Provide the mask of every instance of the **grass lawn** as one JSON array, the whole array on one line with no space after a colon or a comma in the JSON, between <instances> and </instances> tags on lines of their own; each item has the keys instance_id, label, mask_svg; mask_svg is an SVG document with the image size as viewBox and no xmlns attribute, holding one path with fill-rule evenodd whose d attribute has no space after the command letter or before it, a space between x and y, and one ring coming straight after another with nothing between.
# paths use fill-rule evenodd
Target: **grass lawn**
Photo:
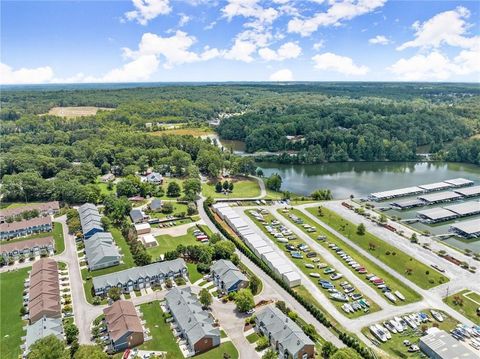
<instances>
[{"instance_id":1,"label":"grass lawn","mask_svg":"<svg viewBox=\"0 0 480 359\"><path fill-rule=\"evenodd\" d=\"M475 323L480 325L480 317L477 313L477 308L480 308L480 303L479 294L468 290L464 290L454 294L446 298L444 298L444 302L452 308ZM458 296L462 301L459 303L453 299ZM467 294L465 297L466 292L471 294Z\"/></svg>"},{"instance_id":2,"label":"grass lawn","mask_svg":"<svg viewBox=\"0 0 480 359\"><path fill-rule=\"evenodd\" d=\"M384 343L379 344L379 348L396 358L408 359L421 358L420 352L414 353L408 353L408 347L403 344L403 340L409 340L413 344L418 344L419 340L422 335L421 330L422 327L430 328L434 325L438 326L439 328L448 332L455 327L458 323L457 321L443 313L445 319L441 324L432 318L433 321L421 324L419 328L415 330L409 327L407 330L401 333L391 334L393 338ZM368 328L363 328L361 332L369 338L373 338L373 337ZM431 316L429 311L425 310L423 312Z\"/></svg>"},{"instance_id":3,"label":"grass lawn","mask_svg":"<svg viewBox=\"0 0 480 359\"><path fill-rule=\"evenodd\" d=\"M162 203L168 202L173 204L173 212L169 213L155 212L148 212L148 215L152 218L157 218L162 219L168 217L166 216L175 215L181 213L187 213L188 205L183 203L179 203L176 201L165 201Z\"/></svg>"},{"instance_id":4,"label":"grass lawn","mask_svg":"<svg viewBox=\"0 0 480 359\"><path fill-rule=\"evenodd\" d=\"M116 185L114 182L111 190L108 189L108 184L103 182L97 182L96 185L100 190L100 193L104 195L116 194Z\"/></svg>"},{"instance_id":5,"label":"grass lawn","mask_svg":"<svg viewBox=\"0 0 480 359\"><path fill-rule=\"evenodd\" d=\"M168 184L171 182L175 182L180 185L181 191L182 192L183 190L183 185L184 179L180 178L178 178L164 177L163 183L161 187L162 187L164 191L164 195L160 197L155 197L164 200L174 200L177 198L182 196L183 194L181 193L178 197L171 197L167 196L167 192Z\"/></svg>"},{"instance_id":6,"label":"grass lawn","mask_svg":"<svg viewBox=\"0 0 480 359\"><path fill-rule=\"evenodd\" d=\"M21 202L1 202L0 205L0 209L5 209L10 208L8 209L15 208L26 206L26 205L36 203L34 202L27 203Z\"/></svg>"},{"instance_id":7,"label":"grass lawn","mask_svg":"<svg viewBox=\"0 0 480 359\"><path fill-rule=\"evenodd\" d=\"M218 198L250 198L260 196L261 192L257 180L241 177L241 179L231 178L225 179L229 181L233 180L234 184L234 188L231 194L226 195L222 193L217 193L215 190L215 185L216 181L205 183L202 184L202 191L203 195L207 197Z\"/></svg>"},{"instance_id":8,"label":"grass lawn","mask_svg":"<svg viewBox=\"0 0 480 359\"><path fill-rule=\"evenodd\" d=\"M289 258L315 285L321 292L323 292L330 302L338 309L340 313L349 318L354 318L380 310L379 305L369 298L364 295L364 297L370 305L368 312L356 311L353 313L346 313L341 308L343 302L336 301L330 298L330 295L327 290L322 288L318 283L318 279L310 277L309 273L318 273L322 279L328 279L328 275L324 274L322 269L310 269L305 267L306 262L307 263L315 265L310 258L297 259L290 256L290 252L286 249L285 245L276 241L274 237L267 232L264 226L253 217L248 210L245 212L250 218ZM289 241L289 244L296 246L303 243L303 241L297 238L297 239ZM271 214L263 215L266 222L270 223L275 219ZM317 257L321 262L325 263L330 267L334 268L320 256L317 253ZM363 294L358 289L354 292Z\"/></svg>"},{"instance_id":9,"label":"grass lawn","mask_svg":"<svg viewBox=\"0 0 480 359\"><path fill-rule=\"evenodd\" d=\"M397 290L404 295L406 300L402 302L400 300L392 304L397 305L402 305L414 302L420 300L421 296L409 287L375 264L360 254L355 250L337 237L322 227L316 222L305 216L298 210L295 209L290 211L304 221L304 223L314 226L317 230L314 234L306 232L302 226L297 226L314 239L319 235L323 235L327 236L327 240L318 242L325 247L328 248L328 243L333 243L339 246L356 261L364 266L369 273L375 273L377 276L382 277L393 291ZM371 282L367 280L365 276L352 269L352 272L367 283L373 287L376 288ZM290 220L287 214L279 211L286 219Z\"/></svg>"},{"instance_id":10,"label":"grass lawn","mask_svg":"<svg viewBox=\"0 0 480 359\"><path fill-rule=\"evenodd\" d=\"M195 263L187 263L187 267L188 269L190 282L193 283L202 278L203 278L203 273L202 275L199 271L198 273L197 267Z\"/></svg>"},{"instance_id":11,"label":"grass lawn","mask_svg":"<svg viewBox=\"0 0 480 359\"><path fill-rule=\"evenodd\" d=\"M164 351L168 352L168 359L182 359L184 358L167 323L166 324L163 318L163 313L158 301L152 302L140 305L140 310L143 314L143 318L146 322L146 327L149 329L152 339L142 344L138 349L145 350L149 350Z\"/></svg>"},{"instance_id":12,"label":"grass lawn","mask_svg":"<svg viewBox=\"0 0 480 359\"><path fill-rule=\"evenodd\" d=\"M181 244L186 246L189 245L199 244L202 242L198 242L193 234L197 227L189 228L187 234L181 236L161 235L156 237L158 244L156 247L147 248L147 252L151 254L153 260L159 257L163 254L169 251L175 250L178 245Z\"/></svg>"},{"instance_id":13,"label":"grass lawn","mask_svg":"<svg viewBox=\"0 0 480 359\"><path fill-rule=\"evenodd\" d=\"M54 222L53 235L53 236L55 243L55 248L56 254L58 254L62 253L65 249L65 245L63 233L63 226L62 224L58 222Z\"/></svg>"},{"instance_id":14,"label":"grass lawn","mask_svg":"<svg viewBox=\"0 0 480 359\"><path fill-rule=\"evenodd\" d=\"M0 357L3 359L17 359L20 353L21 337L25 335L23 328L25 324L20 315L20 308L22 307L23 299L24 280L27 278L27 273L32 267L27 267L17 271L0 273L0 311L1 315L0 326L1 331L0 346Z\"/></svg>"},{"instance_id":15,"label":"grass lawn","mask_svg":"<svg viewBox=\"0 0 480 359\"><path fill-rule=\"evenodd\" d=\"M209 127L191 127L187 126L168 129L161 131L152 132L153 135L190 135L195 137L199 137L209 135L214 133L213 129Z\"/></svg>"},{"instance_id":16,"label":"grass lawn","mask_svg":"<svg viewBox=\"0 0 480 359\"><path fill-rule=\"evenodd\" d=\"M208 351L204 353L194 356L194 358L199 359L217 359L226 357L223 355L228 354L230 359L237 359L238 357L238 352L233 343L229 341L224 343L223 343L219 346Z\"/></svg>"},{"instance_id":17,"label":"grass lawn","mask_svg":"<svg viewBox=\"0 0 480 359\"><path fill-rule=\"evenodd\" d=\"M353 241L363 249L369 251L370 245L377 247L369 252L381 261L419 286L424 289L429 289L441 284L449 281L449 279L438 272L434 270L397 248L387 243L379 238L368 232L363 235L357 234L356 226L329 209L322 207L323 217L318 217L318 209L309 207L308 211L324 222ZM407 274L410 269L412 274ZM396 252L396 256L391 254Z\"/></svg>"},{"instance_id":18,"label":"grass lawn","mask_svg":"<svg viewBox=\"0 0 480 359\"><path fill-rule=\"evenodd\" d=\"M255 332L251 334L246 337L246 339L247 339L249 343L254 343L261 337Z\"/></svg>"},{"instance_id":19,"label":"grass lawn","mask_svg":"<svg viewBox=\"0 0 480 359\"><path fill-rule=\"evenodd\" d=\"M270 189L266 186L266 178L264 178L262 179L265 185L266 191L266 196L263 198L267 199L278 200L282 199L283 195L282 192L277 192Z\"/></svg>"}]
</instances>

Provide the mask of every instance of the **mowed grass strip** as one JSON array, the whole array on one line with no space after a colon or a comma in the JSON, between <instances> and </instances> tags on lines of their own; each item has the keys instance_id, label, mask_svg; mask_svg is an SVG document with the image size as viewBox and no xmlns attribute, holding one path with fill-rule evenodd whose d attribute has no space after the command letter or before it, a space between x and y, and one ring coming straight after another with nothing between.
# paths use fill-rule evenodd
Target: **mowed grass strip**
<instances>
[{"instance_id":1,"label":"mowed grass strip","mask_svg":"<svg viewBox=\"0 0 480 359\"><path fill-rule=\"evenodd\" d=\"M60 254L65 250L65 246L63 232L63 226L62 224L58 222L54 222L53 225L54 225L53 230L53 236L55 243L55 248L56 254Z\"/></svg>"},{"instance_id":2,"label":"mowed grass strip","mask_svg":"<svg viewBox=\"0 0 480 359\"><path fill-rule=\"evenodd\" d=\"M23 304L23 299L24 281L27 277L31 266L10 272L5 272L0 274L0 327L1 331L0 346L0 357L3 359L17 359L21 353L20 346L22 344L21 337L25 335L23 328L26 323L21 319L20 310Z\"/></svg>"},{"instance_id":3,"label":"mowed grass strip","mask_svg":"<svg viewBox=\"0 0 480 359\"><path fill-rule=\"evenodd\" d=\"M343 251L353 258L357 262L367 269L368 273L373 273L385 280L386 284L394 291L397 290L405 296L405 301L398 301L391 304L398 305L405 305L422 299L421 295L400 281L371 261L360 254L354 249L340 239L329 231L322 227L320 223L312 220L297 209L294 209L289 212L300 218L306 223L316 228L318 230L313 233L309 233L301 226L297 226L303 231L312 238L316 240L319 235L325 235L328 239L325 241L319 241L320 244L330 250L326 242L335 244L343 249ZM360 274L351 268L351 272L373 287L376 288L371 282L367 280L365 275ZM293 223L287 214L281 212L281 210L278 212Z\"/></svg>"},{"instance_id":4,"label":"mowed grass strip","mask_svg":"<svg viewBox=\"0 0 480 359\"><path fill-rule=\"evenodd\" d=\"M227 195L215 192L215 185L216 181L211 182L202 184L202 192L205 197L220 198L251 198L260 196L261 193L259 183L254 179L244 178L240 179L230 178L226 179L229 182L233 180L234 186L233 191Z\"/></svg>"},{"instance_id":5,"label":"mowed grass strip","mask_svg":"<svg viewBox=\"0 0 480 359\"><path fill-rule=\"evenodd\" d=\"M290 252L286 249L285 244L279 242L271 235L268 232L263 224L255 219L248 211L244 211L254 223L284 252L291 262L297 266L309 279L328 299L337 309L340 313L349 318L356 318L366 314L367 313L360 310L353 313L346 313L341 308L344 303L331 299L330 294L327 290L322 288L318 283L319 279L330 280L328 275L323 273L323 269L312 269L305 267L305 264L313 264L316 268L316 264L311 260L314 258L307 258L305 254L303 259L299 259L291 257ZM378 304L377 304L368 297L364 296L370 305L368 313L379 311L381 309ZM288 244L294 245L295 247L300 244L305 243L297 237L295 240L289 240ZM275 219L271 214L263 215L263 217L269 224ZM326 263L329 267L334 268L317 253L317 257L322 263ZM314 278L310 276L310 273L319 273L320 278ZM332 281L330 282L337 284L345 280L343 279L336 281ZM354 292L363 294L358 289Z\"/></svg>"},{"instance_id":6,"label":"mowed grass strip","mask_svg":"<svg viewBox=\"0 0 480 359\"><path fill-rule=\"evenodd\" d=\"M477 309L480 308L480 296L478 293L467 290L462 291L454 294L445 298L444 297L444 302L452 308L470 320L480 326L480 313L477 314Z\"/></svg>"},{"instance_id":7,"label":"mowed grass strip","mask_svg":"<svg viewBox=\"0 0 480 359\"><path fill-rule=\"evenodd\" d=\"M314 215L321 221L327 224L353 241L363 249L369 252L378 259L423 289L429 289L441 284L448 282L448 278L412 257L406 253L368 232L363 235L357 234L357 226L329 209L322 207L322 216L318 216L318 208L308 208L308 211Z\"/></svg>"}]
</instances>

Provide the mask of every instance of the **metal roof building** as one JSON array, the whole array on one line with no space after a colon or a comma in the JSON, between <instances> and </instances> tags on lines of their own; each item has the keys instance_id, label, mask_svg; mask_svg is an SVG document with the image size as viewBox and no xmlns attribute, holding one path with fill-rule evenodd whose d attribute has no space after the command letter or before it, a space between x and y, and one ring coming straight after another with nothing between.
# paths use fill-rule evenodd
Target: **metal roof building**
<instances>
[{"instance_id":1,"label":"metal roof building","mask_svg":"<svg viewBox=\"0 0 480 359\"><path fill-rule=\"evenodd\" d=\"M391 190L379 192L371 193L370 197L375 200L383 200L388 199L405 196L413 195L421 193L425 192L424 191L423 189L417 186L412 186L414 187L409 187Z\"/></svg>"},{"instance_id":2,"label":"metal roof building","mask_svg":"<svg viewBox=\"0 0 480 359\"><path fill-rule=\"evenodd\" d=\"M47 336L52 335L63 341L64 339L63 333L62 318L52 318L44 317L34 323L27 326L27 331L25 341L25 354L29 352L31 346L37 341Z\"/></svg>"},{"instance_id":3,"label":"metal roof building","mask_svg":"<svg viewBox=\"0 0 480 359\"><path fill-rule=\"evenodd\" d=\"M452 179L446 180L444 182L448 183L455 187L461 187L473 185L474 183L473 181L463 178L456 178Z\"/></svg>"},{"instance_id":4,"label":"metal roof building","mask_svg":"<svg viewBox=\"0 0 480 359\"><path fill-rule=\"evenodd\" d=\"M228 293L248 286L248 279L231 261L222 259L216 261L211 267L211 271L213 279L219 288Z\"/></svg>"},{"instance_id":5,"label":"metal roof building","mask_svg":"<svg viewBox=\"0 0 480 359\"><path fill-rule=\"evenodd\" d=\"M461 189L456 189L455 192L465 197L469 197L480 196L480 185L476 186L474 186Z\"/></svg>"},{"instance_id":6,"label":"metal roof building","mask_svg":"<svg viewBox=\"0 0 480 359\"><path fill-rule=\"evenodd\" d=\"M437 328L432 328L428 330L429 334L420 338L419 347L423 353L425 353L430 359L471 359L478 358L477 354L461 342L455 339L448 333Z\"/></svg>"},{"instance_id":7,"label":"metal roof building","mask_svg":"<svg viewBox=\"0 0 480 359\"><path fill-rule=\"evenodd\" d=\"M430 223L434 223L451 219L457 218L458 214L443 208L433 208L425 210L421 211L416 212L420 218L425 220Z\"/></svg>"},{"instance_id":8,"label":"metal roof building","mask_svg":"<svg viewBox=\"0 0 480 359\"><path fill-rule=\"evenodd\" d=\"M422 195L418 196L418 198L430 204L445 202L454 200L459 199L462 197L460 194L453 192L449 191L447 192L442 192L427 194Z\"/></svg>"},{"instance_id":9,"label":"metal roof building","mask_svg":"<svg viewBox=\"0 0 480 359\"><path fill-rule=\"evenodd\" d=\"M94 270L119 265L121 256L116 246L111 233L107 232L96 232L90 239L85 241L85 253L89 269Z\"/></svg>"},{"instance_id":10,"label":"metal roof building","mask_svg":"<svg viewBox=\"0 0 480 359\"><path fill-rule=\"evenodd\" d=\"M95 233L103 231L103 226L101 221L101 217L97 208L94 204L89 203L85 203L85 204L79 207L78 210L80 220L84 237L86 239L90 238Z\"/></svg>"},{"instance_id":11,"label":"metal roof building","mask_svg":"<svg viewBox=\"0 0 480 359\"><path fill-rule=\"evenodd\" d=\"M443 208L456 213L460 216L465 216L472 215L480 213L480 201L468 201L470 202L465 202L452 205L446 206Z\"/></svg>"},{"instance_id":12,"label":"metal roof building","mask_svg":"<svg viewBox=\"0 0 480 359\"><path fill-rule=\"evenodd\" d=\"M452 186L451 184L444 182L438 182L434 183L421 185L417 186L428 192L429 191L436 191L451 188Z\"/></svg>"},{"instance_id":13,"label":"metal roof building","mask_svg":"<svg viewBox=\"0 0 480 359\"><path fill-rule=\"evenodd\" d=\"M457 223L451 225L450 230L458 234L463 237L468 238L475 238L480 237L480 221L479 219L475 219L473 220L465 221Z\"/></svg>"},{"instance_id":14,"label":"metal roof building","mask_svg":"<svg viewBox=\"0 0 480 359\"><path fill-rule=\"evenodd\" d=\"M411 208L425 205L425 202L421 200L417 199L409 199L411 200L406 200L393 202L390 204L401 209L407 209Z\"/></svg>"}]
</instances>

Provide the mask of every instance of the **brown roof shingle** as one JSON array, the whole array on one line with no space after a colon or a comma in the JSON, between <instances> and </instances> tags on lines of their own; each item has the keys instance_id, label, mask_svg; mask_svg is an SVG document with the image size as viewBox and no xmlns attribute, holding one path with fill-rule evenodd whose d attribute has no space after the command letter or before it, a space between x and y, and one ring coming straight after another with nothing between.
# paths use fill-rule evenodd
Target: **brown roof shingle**
<instances>
[{"instance_id":1,"label":"brown roof shingle","mask_svg":"<svg viewBox=\"0 0 480 359\"><path fill-rule=\"evenodd\" d=\"M9 243L4 244L0 245L0 253L9 253L16 250L19 251L26 249L30 249L34 247L42 247L47 246L54 243L54 238L50 236L48 237L44 237L31 239L17 242Z\"/></svg>"},{"instance_id":2,"label":"brown roof shingle","mask_svg":"<svg viewBox=\"0 0 480 359\"><path fill-rule=\"evenodd\" d=\"M143 333L143 329L133 303L129 301L121 300L113 303L111 306L104 309L105 319L110 337L114 341L116 341L127 333L132 333L134 332Z\"/></svg>"},{"instance_id":3,"label":"brown roof shingle","mask_svg":"<svg viewBox=\"0 0 480 359\"><path fill-rule=\"evenodd\" d=\"M50 217L48 216L44 216L46 217L39 217L33 218L28 220L16 221L9 223L1 223L0 226L0 232L8 232L13 231L20 230L37 226L49 224L51 225L52 221Z\"/></svg>"},{"instance_id":4,"label":"brown roof shingle","mask_svg":"<svg viewBox=\"0 0 480 359\"><path fill-rule=\"evenodd\" d=\"M5 209L0 211L0 217L11 217L23 213L27 211L35 210L35 209L41 212L55 211L59 210L59 201L50 201L52 202L40 203L34 203L23 206Z\"/></svg>"}]
</instances>

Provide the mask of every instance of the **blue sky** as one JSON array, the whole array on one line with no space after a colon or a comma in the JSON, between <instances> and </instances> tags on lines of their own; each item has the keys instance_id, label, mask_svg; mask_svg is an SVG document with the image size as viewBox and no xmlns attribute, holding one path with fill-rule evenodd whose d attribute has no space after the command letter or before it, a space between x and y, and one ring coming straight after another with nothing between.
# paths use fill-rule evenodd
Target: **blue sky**
<instances>
[{"instance_id":1,"label":"blue sky","mask_svg":"<svg viewBox=\"0 0 480 359\"><path fill-rule=\"evenodd\" d=\"M322 81L338 80L359 81L479 81L480 69L480 1L399 1L377 0L208 0L41 1L2 0L1 5L1 36L0 83L195 81Z\"/></svg>"}]
</instances>

